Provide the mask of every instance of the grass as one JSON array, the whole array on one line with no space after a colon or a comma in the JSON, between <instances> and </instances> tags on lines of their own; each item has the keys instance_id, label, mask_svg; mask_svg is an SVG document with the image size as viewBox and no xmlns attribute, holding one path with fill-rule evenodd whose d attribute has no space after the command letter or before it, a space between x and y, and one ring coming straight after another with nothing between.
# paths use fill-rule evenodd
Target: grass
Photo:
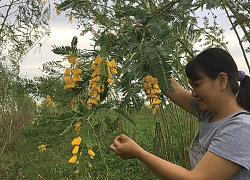
<instances>
[{"instance_id":1,"label":"grass","mask_svg":"<svg viewBox=\"0 0 250 180\"><path fill-rule=\"evenodd\" d=\"M68 160L71 156L72 147L70 144L73 138L72 134L68 133L63 136L58 135L67 127L63 124L55 126L31 126L25 129L23 135L12 144L11 147L6 150L0 158L0 179L21 179L43 179L47 180L86 179L116 180L117 179L128 180L147 179L151 180L158 179L148 170L146 166L136 159L127 160L123 160L108 148L109 146L119 132L116 131L100 137L101 146L93 147L96 155L92 160L87 153L87 150L83 149L81 159L79 164L69 164ZM133 117L136 123L136 128L131 128L128 124L123 124L123 132L124 132L131 137L141 146L145 149L155 154L155 146L153 148L155 132L155 119L146 115L143 113L139 113ZM37 147L43 143L47 144L47 150L41 153ZM74 172L79 169L79 174ZM175 137L179 134L175 132ZM179 152L176 148L174 151ZM177 137L172 139L179 139Z\"/></svg>"},{"instance_id":2,"label":"grass","mask_svg":"<svg viewBox=\"0 0 250 180\"><path fill-rule=\"evenodd\" d=\"M72 138L70 134L66 134L63 136L58 136L67 126L62 125L60 126L31 126L25 129L23 135L12 144L10 148L8 148L0 158L0 179L50 179L48 180L57 179L92 179L145 179L149 172L145 165L134 159L130 160L123 160L110 150L109 151L109 146L117 134L116 132L107 137L102 137L107 141L101 145L104 147L96 150L96 155L94 159L90 159L87 153L83 154L79 165L73 165L68 163L68 160L71 156L72 146L70 145ZM138 128L136 132L132 129L126 129L126 124L124 124L124 128L130 136L133 134L138 143L146 148L150 148L152 141L152 134L151 134L155 120L138 117L136 121ZM43 143L47 144L47 150L41 153L37 147ZM74 173L78 167L81 171L77 174ZM150 126L144 121L152 121ZM89 162L93 166L89 168Z\"/></svg>"}]
</instances>

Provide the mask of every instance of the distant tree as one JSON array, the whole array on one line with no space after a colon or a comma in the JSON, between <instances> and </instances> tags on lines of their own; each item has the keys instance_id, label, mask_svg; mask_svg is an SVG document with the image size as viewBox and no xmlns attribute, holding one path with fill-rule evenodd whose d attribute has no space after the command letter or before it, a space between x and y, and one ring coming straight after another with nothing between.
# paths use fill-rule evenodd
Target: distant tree
<instances>
[{"instance_id":1,"label":"distant tree","mask_svg":"<svg viewBox=\"0 0 250 180\"><path fill-rule=\"evenodd\" d=\"M34 117L36 106L35 108L35 103L24 90L24 87L19 76L20 64L24 59L25 56L31 48L39 42L39 40L50 33L50 27L49 23L50 15L50 4L44 0L44 1L36 0L38 1L30 0L5 0L0 2L0 132L1 136L0 141L0 155L1 155L13 139L17 138L25 125L30 124Z\"/></svg>"},{"instance_id":2,"label":"distant tree","mask_svg":"<svg viewBox=\"0 0 250 180\"><path fill-rule=\"evenodd\" d=\"M21 0L6 0L0 2L0 60L5 59L10 65L13 69L13 73L19 74L19 64L30 49L41 40L41 38L50 33L50 27L49 23L50 15L50 4L44 0L45 1Z\"/></svg>"}]
</instances>

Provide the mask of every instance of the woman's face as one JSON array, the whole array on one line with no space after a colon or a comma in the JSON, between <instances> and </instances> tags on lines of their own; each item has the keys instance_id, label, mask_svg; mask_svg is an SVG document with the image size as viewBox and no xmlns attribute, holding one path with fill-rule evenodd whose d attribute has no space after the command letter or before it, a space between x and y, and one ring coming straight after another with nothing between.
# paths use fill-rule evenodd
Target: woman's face
<instances>
[{"instance_id":1,"label":"woman's face","mask_svg":"<svg viewBox=\"0 0 250 180\"><path fill-rule=\"evenodd\" d=\"M215 109L219 98L220 88L217 79L213 80L206 76L202 76L202 78L198 80L193 80L189 79L189 82L192 88L192 96L195 97L198 105L202 110L207 111L213 112L213 109Z\"/></svg>"}]
</instances>

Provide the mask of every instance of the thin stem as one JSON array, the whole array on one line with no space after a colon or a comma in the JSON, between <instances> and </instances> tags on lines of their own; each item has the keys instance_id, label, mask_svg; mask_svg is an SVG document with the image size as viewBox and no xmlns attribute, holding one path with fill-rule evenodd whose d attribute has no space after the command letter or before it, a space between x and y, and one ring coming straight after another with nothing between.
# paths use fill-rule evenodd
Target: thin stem
<instances>
[{"instance_id":1,"label":"thin stem","mask_svg":"<svg viewBox=\"0 0 250 180\"><path fill-rule=\"evenodd\" d=\"M247 65L249 72L250 70L250 65L247 58L244 48L240 39L240 37L238 31L237 32L236 28L231 19L228 11L225 6L224 9L231 24L234 31L236 35L241 49L244 57L245 59L245 61Z\"/></svg>"}]
</instances>

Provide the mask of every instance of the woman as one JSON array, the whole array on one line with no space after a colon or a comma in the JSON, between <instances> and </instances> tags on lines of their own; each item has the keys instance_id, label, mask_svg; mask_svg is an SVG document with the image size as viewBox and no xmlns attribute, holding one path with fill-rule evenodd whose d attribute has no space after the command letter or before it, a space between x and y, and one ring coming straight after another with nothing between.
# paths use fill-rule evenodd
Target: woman
<instances>
[{"instance_id":1,"label":"woman","mask_svg":"<svg viewBox=\"0 0 250 180\"><path fill-rule=\"evenodd\" d=\"M250 77L246 76L243 71L238 71L236 63L228 52L219 48L211 48L202 52L198 55L186 65L185 70L187 76L192 87L192 91L184 90L172 77L173 92L163 92L169 99L186 111L196 116L200 123L200 127L191 145L189 153L192 169L188 170L179 166L162 159L146 151L135 142L124 134L117 136L110 148L119 155L123 159L137 158L151 169L156 175L162 179L170 179L183 180L187 179L194 180L219 180L230 179L235 180L250 179L250 117L248 113L250 109ZM240 87L238 82L240 80Z\"/></svg>"}]
</instances>

